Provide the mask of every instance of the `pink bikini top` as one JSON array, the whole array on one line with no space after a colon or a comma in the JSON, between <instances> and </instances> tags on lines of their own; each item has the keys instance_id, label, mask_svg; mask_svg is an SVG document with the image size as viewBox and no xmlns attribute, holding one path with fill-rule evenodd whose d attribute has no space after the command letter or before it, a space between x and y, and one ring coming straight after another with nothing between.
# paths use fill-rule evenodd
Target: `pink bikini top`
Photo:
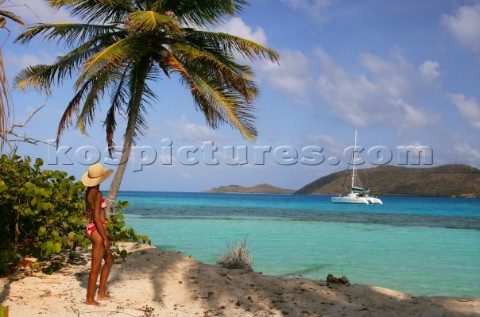
<instances>
[{"instance_id":1,"label":"pink bikini top","mask_svg":"<svg viewBox=\"0 0 480 317\"><path fill-rule=\"evenodd\" d=\"M93 220L92 219L91 215L92 211L91 209L87 209L86 212L86 214L89 220ZM101 206L102 209L105 209L107 207L107 203L106 203L105 199L102 199Z\"/></svg>"}]
</instances>

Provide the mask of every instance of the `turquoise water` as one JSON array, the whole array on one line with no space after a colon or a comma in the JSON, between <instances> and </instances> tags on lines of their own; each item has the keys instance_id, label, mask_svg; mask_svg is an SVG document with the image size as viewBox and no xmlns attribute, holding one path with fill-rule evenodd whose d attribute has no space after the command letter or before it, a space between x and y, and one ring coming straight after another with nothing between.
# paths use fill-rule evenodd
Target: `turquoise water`
<instances>
[{"instance_id":1,"label":"turquoise water","mask_svg":"<svg viewBox=\"0 0 480 317\"><path fill-rule=\"evenodd\" d=\"M138 233L147 234L155 246L165 249L177 250L206 263L215 263L228 246L247 237L255 270L266 274L325 279L328 272L337 276L346 275L353 283L383 286L416 295L480 296L480 199L400 197L381 197L385 205L354 205L332 204L328 196L280 195L254 195L183 193L122 192L118 199L130 201L130 207L124 211L127 225L133 227Z\"/></svg>"}]
</instances>

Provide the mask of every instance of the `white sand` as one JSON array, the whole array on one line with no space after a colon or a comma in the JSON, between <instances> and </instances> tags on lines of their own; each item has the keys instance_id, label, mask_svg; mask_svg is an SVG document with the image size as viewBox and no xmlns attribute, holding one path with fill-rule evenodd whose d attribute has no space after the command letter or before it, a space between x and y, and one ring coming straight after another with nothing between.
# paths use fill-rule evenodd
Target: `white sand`
<instances>
[{"instance_id":1,"label":"white sand","mask_svg":"<svg viewBox=\"0 0 480 317\"><path fill-rule=\"evenodd\" d=\"M480 298L428 297L417 297L384 288L361 285L348 286L337 284L327 285L325 281L319 281L266 276L255 272L246 273L238 270L227 270L216 266L204 264L177 252L161 250L144 244L122 243L121 245L130 252L125 261L116 260L109 281L109 288L114 300L104 301L105 307L95 307L84 304L89 268L89 263L78 265L69 265L49 276L39 272L8 284L6 279L0 280L3 286L0 296L0 304L9 306L9 317L40 316L46 317L71 316L202 316L371 316L420 316L424 317L457 316L480 316Z\"/></svg>"}]
</instances>

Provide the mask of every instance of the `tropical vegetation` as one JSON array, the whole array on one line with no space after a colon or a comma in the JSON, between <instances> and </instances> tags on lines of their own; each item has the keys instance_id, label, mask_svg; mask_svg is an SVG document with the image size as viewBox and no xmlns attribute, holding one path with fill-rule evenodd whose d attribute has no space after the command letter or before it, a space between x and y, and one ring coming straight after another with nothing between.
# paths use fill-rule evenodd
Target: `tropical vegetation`
<instances>
[{"instance_id":1,"label":"tropical vegetation","mask_svg":"<svg viewBox=\"0 0 480 317\"><path fill-rule=\"evenodd\" d=\"M137 138L147 128L146 105L158 106L156 99L160 90L154 84L164 77L178 79L190 92L197 110L203 112L208 126L216 128L221 124L226 123L239 130L246 139L252 140L258 135L254 123L253 102L258 93L251 68L235 61L239 57L249 60L264 59L278 63L279 56L276 52L260 44L244 38L224 33L207 31L210 25L221 23L227 17L239 14L249 2L245 0L73 0L46 0L55 9L65 8L70 10L72 15L81 19L82 23L43 23L30 27L16 39L25 45L38 35L49 41L63 41L71 50L50 65L36 65L23 70L16 78L15 83L21 87L32 86L44 92L50 92L51 87L69 78L75 78L75 93L65 110L58 127L57 144L63 131L72 124L76 115L76 126L81 132L86 133L86 127L95 120L95 112L105 95L109 95L109 108L104 119L106 140L112 156L115 149L114 137L118 114L124 114L127 119L127 123L121 157L107 197L109 205L115 201L132 147ZM164 105L166 110L176 105Z\"/></svg>"},{"instance_id":2,"label":"tropical vegetation","mask_svg":"<svg viewBox=\"0 0 480 317\"><path fill-rule=\"evenodd\" d=\"M37 158L33 163L31 158L25 157L1 155L0 161L0 275L4 274L8 268L22 261L25 256L33 256L41 259L64 250L74 251L77 246L86 247L91 243L85 233L85 226L88 221L85 214L85 205L83 197L85 187L73 177L62 171L42 169L43 161ZM127 206L127 202L119 202L116 212L109 220L107 230L111 241L125 240L129 241L148 240L148 238L138 236L132 228L126 228L121 209Z\"/></svg>"}]
</instances>

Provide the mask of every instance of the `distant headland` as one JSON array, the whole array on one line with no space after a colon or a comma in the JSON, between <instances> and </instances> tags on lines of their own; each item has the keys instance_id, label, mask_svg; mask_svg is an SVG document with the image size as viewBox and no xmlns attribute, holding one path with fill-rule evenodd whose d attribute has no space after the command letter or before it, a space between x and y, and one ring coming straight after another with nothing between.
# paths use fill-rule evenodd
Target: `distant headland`
<instances>
[{"instance_id":1,"label":"distant headland","mask_svg":"<svg viewBox=\"0 0 480 317\"><path fill-rule=\"evenodd\" d=\"M371 168L357 170L357 175L362 187L369 188L372 194L390 196L421 196L444 197L457 197L480 198L480 170L472 166L457 164L450 164L428 168L411 168L385 165ZM348 192L350 183L350 171L343 170L321 177L297 190L279 188L265 183L250 187L245 187L237 185L223 186L203 191L210 193L244 193L267 194L295 194L318 195L333 195Z\"/></svg>"},{"instance_id":2,"label":"distant headland","mask_svg":"<svg viewBox=\"0 0 480 317\"><path fill-rule=\"evenodd\" d=\"M295 190L276 187L268 184L260 184L255 186L247 187L236 185L222 186L207 190L202 192L209 193L242 193L247 194L245 193L252 194L294 194Z\"/></svg>"}]
</instances>

